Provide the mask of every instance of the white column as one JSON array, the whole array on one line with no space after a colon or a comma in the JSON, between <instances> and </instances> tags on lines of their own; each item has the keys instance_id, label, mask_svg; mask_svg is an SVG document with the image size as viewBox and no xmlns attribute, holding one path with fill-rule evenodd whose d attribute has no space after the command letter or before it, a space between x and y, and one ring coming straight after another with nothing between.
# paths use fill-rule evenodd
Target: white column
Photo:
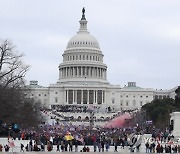
<instances>
[{"instance_id":1,"label":"white column","mask_svg":"<svg viewBox=\"0 0 180 154\"><path fill-rule=\"evenodd\" d=\"M105 96L106 98L105 89L103 93L104 95L103 96L104 100L103 103L106 103L106 99Z\"/></svg>"},{"instance_id":2,"label":"white column","mask_svg":"<svg viewBox=\"0 0 180 154\"><path fill-rule=\"evenodd\" d=\"M95 95L95 90L93 90L93 104L96 104Z\"/></svg>"},{"instance_id":3,"label":"white column","mask_svg":"<svg viewBox=\"0 0 180 154\"><path fill-rule=\"evenodd\" d=\"M74 104L74 89L73 92L73 97L72 104Z\"/></svg>"},{"instance_id":4,"label":"white column","mask_svg":"<svg viewBox=\"0 0 180 154\"><path fill-rule=\"evenodd\" d=\"M66 79L67 77L67 67L65 68L66 74Z\"/></svg>"},{"instance_id":5,"label":"white column","mask_svg":"<svg viewBox=\"0 0 180 154\"><path fill-rule=\"evenodd\" d=\"M70 74L71 70L70 72L71 67L68 67L68 77L70 77L71 73Z\"/></svg>"},{"instance_id":6,"label":"white column","mask_svg":"<svg viewBox=\"0 0 180 154\"><path fill-rule=\"evenodd\" d=\"M83 75L83 67L81 65L81 78Z\"/></svg>"},{"instance_id":7,"label":"white column","mask_svg":"<svg viewBox=\"0 0 180 154\"><path fill-rule=\"evenodd\" d=\"M97 89L96 91L96 105L97 103Z\"/></svg>"},{"instance_id":8,"label":"white column","mask_svg":"<svg viewBox=\"0 0 180 154\"><path fill-rule=\"evenodd\" d=\"M87 104L89 104L89 90L87 90Z\"/></svg>"},{"instance_id":9,"label":"white column","mask_svg":"<svg viewBox=\"0 0 180 154\"><path fill-rule=\"evenodd\" d=\"M69 95L68 97L69 90L67 90L67 104L69 104Z\"/></svg>"},{"instance_id":10,"label":"white column","mask_svg":"<svg viewBox=\"0 0 180 154\"><path fill-rule=\"evenodd\" d=\"M76 77L80 76L79 75L79 67L77 65L77 76Z\"/></svg>"},{"instance_id":11,"label":"white column","mask_svg":"<svg viewBox=\"0 0 180 154\"><path fill-rule=\"evenodd\" d=\"M96 68L94 66L94 77L96 77Z\"/></svg>"},{"instance_id":12,"label":"white column","mask_svg":"<svg viewBox=\"0 0 180 154\"><path fill-rule=\"evenodd\" d=\"M104 69L102 67L102 77L104 80Z\"/></svg>"},{"instance_id":13,"label":"white column","mask_svg":"<svg viewBox=\"0 0 180 154\"><path fill-rule=\"evenodd\" d=\"M73 67L73 77L75 77L75 67Z\"/></svg>"},{"instance_id":14,"label":"white column","mask_svg":"<svg viewBox=\"0 0 180 154\"><path fill-rule=\"evenodd\" d=\"M87 67L84 67L84 74L85 72L84 77L87 77L87 69L86 71Z\"/></svg>"},{"instance_id":15,"label":"white column","mask_svg":"<svg viewBox=\"0 0 180 154\"><path fill-rule=\"evenodd\" d=\"M98 76L100 79L100 68L98 68Z\"/></svg>"},{"instance_id":16,"label":"white column","mask_svg":"<svg viewBox=\"0 0 180 154\"><path fill-rule=\"evenodd\" d=\"M75 102L77 105L77 90L75 90Z\"/></svg>"},{"instance_id":17,"label":"white column","mask_svg":"<svg viewBox=\"0 0 180 154\"><path fill-rule=\"evenodd\" d=\"M90 75L91 71L91 67L89 67L89 77L91 77L91 73Z\"/></svg>"},{"instance_id":18,"label":"white column","mask_svg":"<svg viewBox=\"0 0 180 154\"><path fill-rule=\"evenodd\" d=\"M65 76L65 69L63 67L63 79Z\"/></svg>"},{"instance_id":19,"label":"white column","mask_svg":"<svg viewBox=\"0 0 180 154\"><path fill-rule=\"evenodd\" d=\"M62 67L60 71L61 73L60 79L61 78L63 78L63 69Z\"/></svg>"},{"instance_id":20,"label":"white column","mask_svg":"<svg viewBox=\"0 0 180 154\"><path fill-rule=\"evenodd\" d=\"M83 90L81 90L81 104L83 104Z\"/></svg>"},{"instance_id":21,"label":"white column","mask_svg":"<svg viewBox=\"0 0 180 154\"><path fill-rule=\"evenodd\" d=\"M59 69L59 79L63 78L61 76L61 69Z\"/></svg>"},{"instance_id":22,"label":"white column","mask_svg":"<svg viewBox=\"0 0 180 154\"><path fill-rule=\"evenodd\" d=\"M102 92L102 100L101 104L103 104L103 89Z\"/></svg>"},{"instance_id":23,"label":"white column","mask_svg":"<svg viewBox=\"0 0 180 154\"><path fill-rule=\"evenodd\" d=\"M67 96L67 90L64 90L64 99L63 104L66 104L67 100L66 102Z\"/></svg>"}]
</instances>

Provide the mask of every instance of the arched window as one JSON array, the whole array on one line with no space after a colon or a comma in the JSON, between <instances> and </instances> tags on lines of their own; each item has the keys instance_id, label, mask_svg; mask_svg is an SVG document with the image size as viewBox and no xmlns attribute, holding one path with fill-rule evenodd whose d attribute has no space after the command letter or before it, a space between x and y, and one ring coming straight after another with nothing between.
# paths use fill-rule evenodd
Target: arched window
<instances>
[{"instance_id":1,"label":"arched window","mask_svg":"<svg viewBox=\"0 0 180 154\"><path fill-rule=\"evenodd\" d=\"M89 117L87 115L84 120L87 121L89 121Z\"/></svg>"},{"instance_id":2,"label":"arched window","mask_svg":"<svg viewBox=\"0 0 180 154\"><path fill-rule=\"evenodd\" d=\"M81 116L78 116L78 121L81 121Z\"/></svg>"}]
</instances>

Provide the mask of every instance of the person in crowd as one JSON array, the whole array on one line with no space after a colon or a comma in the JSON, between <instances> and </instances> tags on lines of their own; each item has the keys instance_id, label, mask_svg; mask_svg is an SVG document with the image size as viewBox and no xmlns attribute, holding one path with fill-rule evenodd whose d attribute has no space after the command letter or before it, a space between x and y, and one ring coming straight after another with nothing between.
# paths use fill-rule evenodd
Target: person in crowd
<instances>
[{"instance_id":1,"label":"person in crowd","mask_svg":"<svg viewBox=\"0 0 180 154\"><path fill-rule=\"evenodd\" d=\"M64 144L65 148L64 146L64 151L67 152L68 150L68 141L66 140L64 140Z\"/></svg>"},{"instance_id":2,"label":"person in crowd","mask_svg":"<svg viewBox=\"0 0 180 154\"><path fill-rule=\"evenodd\" d=\"M99 140L98 145L98 151L101 152L101 142Z\"/></svg>"},{"instance_id":3,"label":"person in crowd","mask_svg":"<svg viewBox=\"0 0 180 154\"><path fill-rule=\"evenodd\" d=\"M47 151L52 151L52 146L49 140L47 143Z\"/></svg>"},{"instance_id":4,"label":"person in crowd","mask_svg":"<svg viewBox=\"0 0 180 154\"><path fill-rule=\"evenodd\" d=\"M165 153L169 153L169 149L168 145L165 145Z\"/></svg>"},{"instance_id":5,"label":"person in crowd","mask_svg":"<svg viewBox=\"0 0 180 154\"><path fill-rule=\"evenodd\" d=\"M6 144L4 147L5 151L5 152L9 152L10 147L8 147L10 146Z\"/></svg>"},{"instance_id":6,"label":"person in crowd","mask_svg":"<svg viewBox=\"0 0 180 154\"><path fill-rule=\"evenodd\" d=\"M90 148L88 147L86 147L86 152L90 152Z\"/></svg>"},{"instance_id":7,"label":"person in crowd","mask_svg":"<svg viewBox=\"0 0 180 154\"><path fill-rule=\"evenodd\" d=\"M3 148L2 144L0 144L0 152L2 152Z\"/></svg>"},{"instance_id":8,"label":"person in crowd","mask_svg":"<svg viewBox=\"0 0 180 154\"><path fill-rule=\"evenodd\" d=\"M41 143L41 151L45 151L45 147L44 143Z\"/></svg>"},{"instance_id":9,"label":"person in crowd","mask_svg":"<svg viewBox=\"0 0 180 154\"><path fill-rule=\"evenodd\" d=\"M73 141L71 139L69 142L69 152L72 152L73 150Z\"/></svg>"},{"instance_id":10,"label":"person in crowd","mask_svg":"<svg viewBox=\"0 0 180 154\"><path fill-rule=\"evenodd\" d=\"M60 142L58 142L57 145L57 150L55 151L60 152Z\"/></svg>"},{"instance_id":11,"label":"person in crowd","mask_svg":"<svg viewBox=\"0 0 180 154\"><path fill-rule=\"evenodd\" d=\"M172 149L171 145L168 145L169 153L173 152L172 151Z\"/></svg>"},{"instance_id":12,"label":"person in crowd","mask_svg":"<svg viewBox=\"0 0 180 154\"><path fill-rule=\"evenodd\" d=\"M108 153L108 151L110 147L109 141L108 138L105 142L106 153L107 151Z\"/></svg>"},{"instance_id":13,"label":"person in crowd","mask_svg":"<svg viewBox=\"0 0 180 154\"><path fill-rule=\"evenodd\" d=\"M87 152L87 149L85 145L84 146L82 150L83 152Z\"/></svg>"},{"instance_id":14,"label":"person in crowd","mask_svg":"<svg viewBox=\"0 0 180 154\"><path fill-rule=\"evenodd\" d=\"M94 151L95 153L97 150L97 141L95 139L93 143Z\"/></svg>"},{"instance_id":15,"label":"person in crowd","mask_svg":"<svg viewBox=\"0 0 180 154\"><path fill-rule=\"evenodd\" d=\"M21 148L20 152L24 152L24 146L21 142L20 148L21 146Z\"/></svg>"},{"instance_id":16,"label":"person in crowd","mask_svg":"<svg viewBox=\"0 0 180 154\"><path fill-rule=\"evenodd\" d=\"M178 145L177 148L178 153L180 153L180 145Z\"/></svg>"},{"instance_id":17,"label":"person in crowd","mask_svg":"<svg viewBox=\"0 0 180 154\"><path fill-rule=\"evenodd\" d=\"M118 141L115 137L114 142L114 152L118 152L117 148L118 146Z\"/></svg>"},{"instance_id":18,"label":"person in crowd","mask_svg":"<svg viewBox=\"0 0 180 154\"><path fill-rule=\"evenodd\" d=\"M145 145L146 149L146 153L150 153L150 148L149 150L150 146L149 148L149 142L146 142Z\"/></svg>"},{"instance_id":19,"label":"person in crowd","mask_svg":"<svg viewBox=\"0 0 180 154\"><path fill-rule=\"evenodd\" d=\"M36 151L40 151L40 149L36 143L35 142L33 150Z\"/></svg>"},{"instance_id":20,"label":"person in crowd","mask_svg":"<svg viewBox=\"0 0 180 154\"><path fill-rule=\"evenodd\" d=\"M163 153L164 149L162 145L160 147L160 153Z\"/></svg>"},{"instance_id":21,"label":"person in crowd","mask_svg":"<svg viewBox=\"0 0 180 154\"><path fill-rule=\"evenodd\" d=\"M65 148L64 141L64 140L62 140L61 143L61 150L63 153Z\"/></svg>"},{"instance_id":22,"label":"person in crowd","mask_svg":"<svg viewBox=\"0 0 180 154\"><path fill-rule=\"evenodd\" d=\"M151 145L151 152L154 153L155 153L155 149L156 145L154 141Z\"/></svg>"},{"instance_id":23,"label":"person in crowd","mask_svg":"<svg viewBox=\"0 0 180 154\"><path fill-rule=\"evenodd\" d=\"M29 152L29 144L27 144L25 148L27 152L28 150Z\"/></svg>"},{"instance_id":24,"label":"person in crowd","mask_svg":"<svg viewBox=\"0 0 180 154\"><path fill-rule=\"evenodd\" d=\"M30 151L33 151L33 145L32 138L29 143L29 147Z\"/></svg>"},{"instance_id":25,"label":"person in crowd","mask_svg":"<svg viewBox=\"0 0 180 154\"><path fill-rule=\"evenodd\" d=\"M103 153L104 151L104 147L105 145L104 140L101 140L101 147Z\"/></svg>"},{"instance_id":26,"label":"person in crowd","mask_svg":"<svg viewBox=\"0 0 180 154\"><path fill-rule=\"evenodd\" d=\"M177 145L175 145L172 147L173 153L177 153L178 149L177 151Z\"/></svg>"},{"instance_id":27,"label":"person in crowd","mask_svg":"<svg viewBox=\"0 0 180 154\"><path fill-rule=\"evenodd\" d=\"M158 153L160 153L160 149L161 147L159 142L156 147L157 154Z\"/></svg>"},{"instance_id":28,"label":"person in crowd","mask_svg":"<svg viewBox=\"0 0 180 154\"><path fill-rule=\"evenodd\" d=\"M78 142L75 138L74 142L75 148L75 152L78 152Z\"/></svg>"}]
</instances>

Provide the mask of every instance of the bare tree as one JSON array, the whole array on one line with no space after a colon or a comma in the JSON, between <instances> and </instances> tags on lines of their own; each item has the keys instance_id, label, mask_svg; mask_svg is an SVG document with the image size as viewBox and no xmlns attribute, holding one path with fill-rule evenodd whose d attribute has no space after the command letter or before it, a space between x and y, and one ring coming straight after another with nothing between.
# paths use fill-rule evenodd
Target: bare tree
<instances>
[{"instance_id":1,"label":"bare tree","mask_svg":"<svg viewBox=\"0 0 180 154\"><path fill-rule=\"evenodd\" d=\"M13 123L17 123L22 126L26 127L31 126L37 126L43 118L41 117L40 113L40 104L34 100L26 97L26 93L30 92L29 89L24 88L25 75L29 69L29 66L24 64L23 61L23 55L18 53L16 50L15 46L11 43L11 41L6 40L4 41L0 41L0 120L4 121L4 122L9 124Z\"/></svg>"},{"instance_id":2,"label":"bare tree","mask_svg":"<svg viewBox=\"0 0 180 154\"><path fill-rule=\"evenodd\" d=\"M26 74L26 73L29 69L29 66L24 64L23 63L22 59L23 55L18 53L16 50L15 46L8 40L4 40L6 41L0 41L0 83L3 89L4 88L8 87L16 88L20 86L24 83L24 78Z\"/></svg>"}]
</instances>

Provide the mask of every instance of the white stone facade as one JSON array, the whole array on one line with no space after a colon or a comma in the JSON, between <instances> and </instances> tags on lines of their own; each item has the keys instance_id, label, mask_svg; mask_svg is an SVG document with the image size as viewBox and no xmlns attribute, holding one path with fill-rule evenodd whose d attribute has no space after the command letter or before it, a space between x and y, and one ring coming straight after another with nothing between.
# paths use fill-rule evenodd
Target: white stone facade
<instances>
[{"instance_id":1,"label":"white stone facade","mask_svg":"<svg viewBox=\"0 0 180 154\"><path fill-rule=\"evenodd\" d=\"M63 54L63 62L59 66L59 78L57 83L53 84L48 87L42 87L37 85L39 84L35 81L31 81L30 86L32 90L31 97L36 98L42 102L42 104L50 108L54 105L82 105L99 106L103 108L111 107L115 110L133 109L140 108L145 104L151 102L154 98L165 97L169 97L174 98L175 94L175 89L165 91L161 90L156 90L148 88L143 88L137 87L135 82L129 82L127 86L123 87L112 85L108 83L106 76L107 70L107 66L103 62L103 54L101 50L98 42L87 30L87 21L83 13L80 23L80 28L76 35L72 37L68 43L67 47Z\"/></svg>"},{"instance_id":2,"label":"white stone facade","mask_svg":"<svg viewBox=\"0 0 180 154\"><path fill-rule=\"evenodd\" d=\"M171 118L170 119L170 124L173 130L172 129L172 134L176 137L180 137L180 112L174 112L170 114Z\"/></svg>"}]
</instances>

